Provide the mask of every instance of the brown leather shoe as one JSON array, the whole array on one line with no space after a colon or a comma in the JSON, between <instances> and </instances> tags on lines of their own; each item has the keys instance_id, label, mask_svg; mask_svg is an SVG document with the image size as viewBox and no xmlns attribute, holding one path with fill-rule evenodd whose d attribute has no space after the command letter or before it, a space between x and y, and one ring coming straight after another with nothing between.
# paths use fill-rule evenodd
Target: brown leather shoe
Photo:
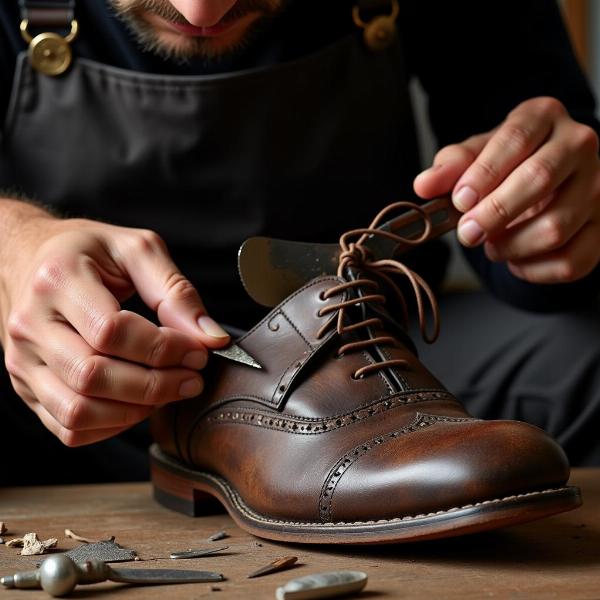
<instances>
[{"instance_id":1,"label":"brown leather shoe","mask_svg":"<svg viewBox=\"0 0 600 600\"><path fill-rule=\"evenodd\" d=\"M383 304L390 291L400 292L389 277L395 272L404 275L413 287L423 323L422 290L430 297L437 321L435 301L424 281L402 264L392 260L371 261L363 243L373 228L343 235L338 276L320 276L292 294L236 343L264 367L260 370L215 355L206 374L207 387L201 397L164 406L152 419L156 444L151 448L153 485L158 502L191 515L200 514L210 496L220 501L240 527L258 536L289 542L326 543L385 543L445 537L521 523L578 507L582 502L577 488L566 486L570 468L563 450L543 431L525 423L510 421L484 421L471 417L417 359L410 340Z\"/></svg>"}]
</instances>

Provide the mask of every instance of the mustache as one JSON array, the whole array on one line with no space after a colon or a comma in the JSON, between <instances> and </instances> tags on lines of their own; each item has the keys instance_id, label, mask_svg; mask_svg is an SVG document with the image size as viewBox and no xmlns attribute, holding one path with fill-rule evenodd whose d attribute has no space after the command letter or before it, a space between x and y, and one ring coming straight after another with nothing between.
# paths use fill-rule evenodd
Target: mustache
<instances>
[{"instance_id":1,"label":"mustache","mask_svg":"<svg viewBox=\"0 0 600 600\"><path fill-rule=\"evenodd\" d=\"M123 0L117 0L115 8L123 17L138 15L144 12L151 12L164 19L174 23L185 25L190 23L175 8L168 0L133 0L124 5ZM243 17L250 13L258 12L266 16L273 16L280 10L281 0L238 0L234 6L222 17L220 23L225 23L230 21L234 21Z\"/></svg>"}]
</instances>

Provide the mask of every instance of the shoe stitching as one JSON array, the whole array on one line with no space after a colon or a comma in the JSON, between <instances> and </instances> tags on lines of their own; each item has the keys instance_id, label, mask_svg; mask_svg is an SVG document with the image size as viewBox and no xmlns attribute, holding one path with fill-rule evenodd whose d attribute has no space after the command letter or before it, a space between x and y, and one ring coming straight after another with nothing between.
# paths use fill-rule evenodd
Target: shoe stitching
<instances>
[{"instance_id":1,"label":"shoe stitching","mask_svg":"<svg viewBox=\"0 0 600 600\"><path fill-rule=\"evenodd\" d=\"M465 422L476 421L477 419L466 417L448 417L417 413L412 423L405 427L374 438L357 446L341 458L331 470L324 482L321 492L318 506L320 519L324 522L332 521L332 512L333 498L338 485L343 476L356 461L374 448L397 438L430 426L438 422Z\"/></svg>"},{"instance_id":2,"label":"shoe stitching","mask_svg":"<svg viewBox=\"0 0 600 600\"><path fill-rule=\"evenodd\" d=\"M542 490L517 494L471 503L442 510L403 516L389 519L382 519L362 521L343 521L335 522L331 521L326 523L314 521L290 521L268 518L254 511L244 503L238 492L233 489L226 480L208 473L193 471L176 463L162 454L161 460L174 466L179 470L187 471L193 477L200 476L213 482L217 487L221 488L238 511L247 518L258 523L300 527L315 527L325 529L332 529L357 525L372 525L394 523L432 517L493 504L498 504L513 500L536 496L548 495L569 489L567 487L549 488Z\"/></svg>"},{"instance_id":3,"label":"shoe stitching","mask_svg":"<svg viewBox=\"0 0 600 600\"><path fill-rule=\"evenodd\" d=\"M281 314L284 318L294 330L308 346L312 350L316 349L315 348L302 333L294 323L287 315L284 310L281 310ZM317 344L317 348L318 346L321 344Z\"/></svg>"},{"instance_id":4,"label":"shoe stitching","mask_svg":"<svg viewBox=\"0 0 600 600\"><path fill-rule=\"evenodd\" d=\"M393 397L385 397L373 403L358 408L350 412L325 418L304 418L287 414L275 415L253 408L243 408L223 411L216 415L208 417L208 421L217 424L235 423L280 431L291 434L304 435L311 435L325 433L359 422L392 409L410 404L435 401L442 399L457 402L455 398L448 393L437 391L432 391Z\"/></svg>"},{"instance_id":5,"label":"shoe stitching","mask_svg":"<svg viewBox=\"0 0 600 600\"><path fill-rule=\"evenodd\" d=\"M328 522L292 521L265 518L241 504L241 498L238 496L234 498L236 507L247 517L258 522L284 525L291 526L321 527L325 529L332 529L336 527L360 525L372 525L394 523L432 517L492 504L497 504L506 502L512 500L528 497L553 493L567 489L564 487L560 488L550 488L539 491L512 495L500 498L491 499L442 510L425 513L421 513L414 515L407 515L390 519L383 519L363 521L332 521Z\"/></svg>"}]
</instances>

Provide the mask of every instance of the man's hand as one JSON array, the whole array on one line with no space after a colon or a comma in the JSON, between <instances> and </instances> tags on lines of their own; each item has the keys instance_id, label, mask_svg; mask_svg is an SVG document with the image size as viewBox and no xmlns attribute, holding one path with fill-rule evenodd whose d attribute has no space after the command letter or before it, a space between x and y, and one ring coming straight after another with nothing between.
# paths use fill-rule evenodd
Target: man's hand
<instances>
[{"instance_id":1,"label":"man's hand","mask_svg":"<svg viewBox=\"0 0 600 600\"><path fill-rule=\"evenodd\" d=\"M222 347L229 337L206 313L198 293L173 264L161 239L151 231L118 227L82 219L60 220L49 218L30 219L15 263L4 275L5 300L2 312L6 366L16 391L49 429L68 446L88 444L117 434L147 417L156 406L199 394L204 386L198 371L206 365L207 347ZM135 313L121 309L120 303L137 291L150 308L156 311L163 326L159 327Z\"/></svg>"},{"instance_id":2,"label":"man's hand","mask_svg":"<svg viewBox=\"0 0 600 600\"><path fill-rule=\"evenodd\" d=\"M583 277L593 270L600 261L600 169L598 136L593 129L572 120L562 104L557 99L541 97L526 101L515 108L501 125L492 131L472 137L461 143L445 147L437 153L433 166L415 178L414 188L419 197L428 198L452 192L453 204L464 213L458 225L458 238L464 246L476 246L483 243L487 257L494 261L506 261L510 270L515 276L534 283L556 283L572 281Z\"/></svg>"}]
</instances>

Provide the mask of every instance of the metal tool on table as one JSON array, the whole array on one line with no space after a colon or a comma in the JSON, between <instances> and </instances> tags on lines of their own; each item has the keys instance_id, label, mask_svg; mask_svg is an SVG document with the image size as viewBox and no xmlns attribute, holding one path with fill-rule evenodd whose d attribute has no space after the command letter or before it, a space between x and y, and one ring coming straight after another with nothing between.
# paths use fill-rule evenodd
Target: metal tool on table
<instances>
[{"instance_id":1,"label":"metal tool on table","mask_svg":"<svg viewBox=\"0 0 600 600\"><path fill-rule=\"evenodd\" d=\"M0 578L0 583L7 588L30 589L42 589L52 596L59 597L67 595L78 585L84 585L103 582L108 580L116 582L145 585L214 582L219 582L225 580L222 574L212 572L193 570L163 569L143 569L113 568L100 560L89 560L82 563L76 563L64 554L58 554L45 559L39 569L21 572Z\"/></svg>"},{"instance_id":2,"label":"metal tool on table","mask_svg":"<svg viewBox=\"0 0 600 600\"><path fill-rule=\"evenodd\" d=\"M241 247L238 256L238 267L241 279L248 294L259 304L272 308L313 278L336 273L341 249L338 243L327 244L298 242L260 237L249 238ZM453 205L449 196L444 196L418 206L422 212L412 209L380 225L377 229L388 232L407 240L415 240L424 233L426 225L423 213L427 215L431 223L431 228L428 240L433 239L455 228L462 214ZM373 259L392 258L414 247L411 243L400 242L381 236L371 235L364 244L372 253Z\"/></svg>"},{"instance_id":3,"label":"metal tool on table","mask_svg":"<svg viewBox=\"0 0 600 600\"><path fill-rule=\"evenodd\" d=\"M224 547L211 548L195 549L191 549L184 551L178 551L170 553L170 558L176 560L199 558L213 555L228 549L228 546L222 546Z\"/></svg>"}]
</instances>

